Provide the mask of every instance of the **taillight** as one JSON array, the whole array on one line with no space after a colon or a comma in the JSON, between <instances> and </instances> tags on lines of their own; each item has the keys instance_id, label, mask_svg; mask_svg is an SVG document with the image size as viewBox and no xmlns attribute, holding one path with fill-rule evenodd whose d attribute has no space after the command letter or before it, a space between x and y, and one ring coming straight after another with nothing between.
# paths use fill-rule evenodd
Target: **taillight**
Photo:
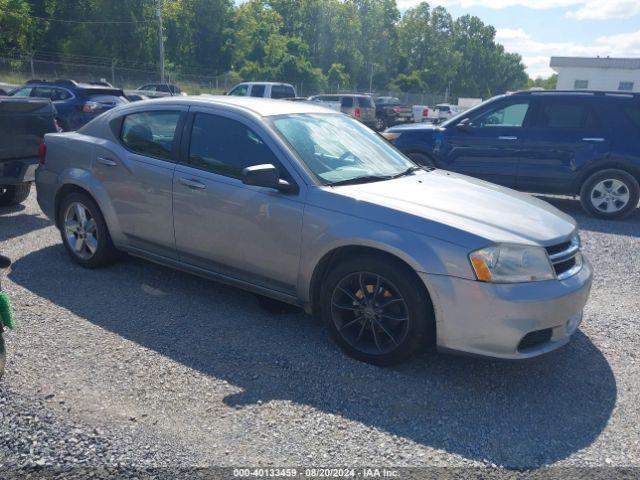
<instances>
[{"instance_id":1,"label":"taillight","mask_svg":"<svg viewBox=\"0 0 640 480\"><path fill-rule=\"evenodd\" d=\"M429 114L429 110L428 108L424 108L422 114L423 117L427 118Z\"/></svg>"},{"instance_id":2,"label":"taillight","mask_svg":"<svg viewBox=\"0 0 640 480\"><path fill-rule=\"evenodd\" d=\"M98 104L95 102L87 102L82 105L82 111L85 113L94 113L98 107Z\"/></svg>"},{"instance_id":3,"label":"taillight","mask_svg":"<svg viewBox=\"0 0 640 480\"><path fill-rule=\"evenodd\" d=\"M394 112L399 114L401 111L401 110L400 106L394 106L393 109Z\"/></svg>"},{"instance_id":4,"label":"taillight","mask_svg":"<svg viewBox=\"0 0 640 480\"><path fill-rule=\"evenodd\" d=\"M38 153L39 163L40 165L44 165L46 161L46 145L43 140L43 142L41 142L38 148Z\"/></svg>"},{"instance_id":5,"label":"taillight","mask_svg":"<svg viewBox=\"0 0 640 480\"><path fill-rule=\"evenodd\" d=\"M354 114L355 118L360 119L361 117L361 111L359 107L356 107L354 111Z\"/></svg>"}]
</instances>

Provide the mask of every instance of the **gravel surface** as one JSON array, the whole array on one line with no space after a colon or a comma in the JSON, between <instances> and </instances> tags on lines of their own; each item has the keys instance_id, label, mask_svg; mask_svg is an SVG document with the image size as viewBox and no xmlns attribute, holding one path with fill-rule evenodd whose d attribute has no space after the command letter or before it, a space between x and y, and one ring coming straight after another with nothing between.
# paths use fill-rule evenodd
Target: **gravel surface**
<instances>
[{"instance_id":1,"label":"gravel surface","mask_svg":"<svg viewBox=\"0 0 640 480\"><path fill-rule=\"evenodd\" d=\"M585 249L595 268L594 286L582 327L566 347L542 357L518 363L490 361L427 353L400 367L381 369L351 360L339 352L316 321L298 311L274 314L261 309L254 295L129 257L108 270L86 271L68 260L57 231L39 211L33 194L24 206L0 209L0 251L12 258L15 264L4 285L14 300L18 328L6 335L8 354L7 372L0 386L0 468L88 465L105 467L288 466L498 466L528 468L550 465L590 467L640 467L640 254L640 211L622 222L605 222L586 217L574 199L547 199L579 220Z\"/></svg>"}]
</instances>

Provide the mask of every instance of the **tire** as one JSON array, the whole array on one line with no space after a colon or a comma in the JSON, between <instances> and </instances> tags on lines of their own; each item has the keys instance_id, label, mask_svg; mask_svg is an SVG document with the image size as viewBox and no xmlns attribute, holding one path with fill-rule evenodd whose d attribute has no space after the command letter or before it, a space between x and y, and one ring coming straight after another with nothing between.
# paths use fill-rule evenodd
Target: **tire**
<instances>
[{"instance_id":1,"label":"tire","mask_svg":"<svg viewBox=\"0 0 640 480\"><path fill-rule=\"evenodd\" d=\"M435 164L432 159L428 156L424 154L423 154L415 152L411 153L408 153L407 156L412 160L418 164L424 166L431 167L435 167Z\"/></svg>"},{"instance_id":2,"label":"tire","mask_svg":"<svg viewBox=\"0 0 640 480\"><path fill-rule=\"evenodd\" d=\"M374 125L375 130L379 132L383 131L387 128L386 123L382 117L376 117Z\"/></svg>"},{"instance_id":3,"label":"tire","mask_svg":"<svg viewBox=\"0 0 640 480\"><path fill-rule=\"evenodd\" d=\"M607 169L593 174L585 181L580 191L580 201L585 211L595 217L605 219L620 219L632 213L638 205L640 194L640 187L637 180L631 175L623 170L613 169Z\"/></svg>"},{"instance_id":4,"label":"tire","mask_svg":"<svg viewBox=\"0 0 640 480\"><path fill-rule=\"evenodd\" d=\"M322 287L320 297L320 312L332 338L346 354L360 361L381 366L397 364L410 358L430 340L435 341L435 325L431 303L425 291L416 287L417 278L412 270L399 262L382 256L366 255L343 261L330 270ZM363 294L366 290L370 304L364 308Z\"/></svg>"},{"instance_id":5,"label":"tire","mask_svg":"<svg viewBox=\"0 0 640 480\"><path fill-rule=\"evenodd\" d=\"M1 327L0 328L0 379L3 377L5 369L6 359L6 352L4 339L2 334Z\"/></svg>"},{"instance_id":6,"label":"tire","mask_svg":"<svg viewBox=\"0 0 640 480\"><path fill-rule=\"evenodd\" d=\"M117 259L118 253L113 244L104 218L97 204L87 193L71 193L63 198L59 205L58 216L62 241L69 255L73 261L86 268L92 269L112 265ZM80 214L79 207L84 209L84 213ZM85 221L81 220L84 215Z\"/></svg>"},{"instance_id":7,"label":"tire","mask_svg":"<svg viewBox=\"0 0 640 480\"><path fill-rule=\"evenodd\" d=\"M12 206L21 203L27 199L30 193L31 187L31 183L23 183L16 185L12 185L0 186L0 206Z\"/></svg>"}]
</instances>

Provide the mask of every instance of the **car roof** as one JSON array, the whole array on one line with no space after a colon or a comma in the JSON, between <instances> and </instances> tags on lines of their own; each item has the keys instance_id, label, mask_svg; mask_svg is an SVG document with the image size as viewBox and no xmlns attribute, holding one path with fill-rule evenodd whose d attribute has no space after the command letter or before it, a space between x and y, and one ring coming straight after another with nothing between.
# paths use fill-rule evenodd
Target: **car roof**
<instances>
[{"instance_id":1,"label":"car roof","mask_svg":"<svg viewBox=\"0 0 640 480\"><path fill-rule=\"evenodd\" d=\"M293 87L291 84L282 82L267 82L258 81L254 82L242 82L236 85L281 85Z\"/></svg>"},{"instance_id":2,"label":"car roof","mask_svg":"<svg viewBox=\"0 0 640 480\"><path fill-rule=\"evenodd\" d=\"M168 97L133 103L132 106L149 105L157 105L161 103L169 104L202 106L211 105L234 107L248 111L261 116L268 116L288 114L317 113L325 113L338 114L335 110L323 107L317 104L305 102L293 102L289 101L255 97L235 96L227 96L203 94L195 96Z\"/></svg>"}]
</instances>

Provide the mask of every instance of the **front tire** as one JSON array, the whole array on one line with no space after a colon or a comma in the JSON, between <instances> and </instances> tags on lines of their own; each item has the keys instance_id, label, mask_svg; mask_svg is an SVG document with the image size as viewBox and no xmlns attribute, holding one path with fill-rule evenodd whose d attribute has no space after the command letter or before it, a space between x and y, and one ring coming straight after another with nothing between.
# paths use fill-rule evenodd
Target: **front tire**
<instances>
[{"instance_id":1,"label":"front tire","mask_svg":"<svg viewBox=\"0 0 640 480\"><path fill-rule=\"evenodd\" d=\"M58 215L63 243L71 259L83 267L91 269L102 267L112 264L117 260L117 251L112 242L106 223L98 205L88 194L80 193L71 193L63 199L60 205Z\"/></svg>"},{"instance_id":2,"label":"front tire","mask_svg":"<svg viewBox=\"0 0 640 480\"><path fill-rule=\"evenodd\" d=\"M627 172L616 169L607 169L591 175L584 183L580 191L580 201L586 212L595 217L606 219L618 219L627 216L637 208L640 195L640 187L637 180Z\"/></svg>"},{"instance_id":3,"label":"front tire","mask_svg":"<svg viewBox=\"0 0 640 480\"><path fill-rule=\"evenodd\" d=\"M400 363L411 357L430 340L435 340L433 311L426 292L417 286L418 279L412 270L399 262L375 255L367 255L343 261L330 271L322 288L320 299L321 315L329 330L330 335L345 353L361 361L382 366Z\"/></svg>"},{"instance_id":4,"label":"front tire","mask_svg":"<svg viewBox=\"0 0 640 480\"><path fill-rule=\"evenodd\" d=\"M19 204L26 200L30 193L31 187L31 183L28 182L16 185L12 185L0 186L0 206L11 206Z\"/></svg>"},{"instance_id":5,"label":"front tire","mask_svg":"<svg viewBox=\"0 0 640 480\"><path fill-rule=\"evenodd\" d=\"M381 132L385 130L387 126L383 118L381 117L376 117L374 125L376 131Z\"/></svg>"}]
</instances>

